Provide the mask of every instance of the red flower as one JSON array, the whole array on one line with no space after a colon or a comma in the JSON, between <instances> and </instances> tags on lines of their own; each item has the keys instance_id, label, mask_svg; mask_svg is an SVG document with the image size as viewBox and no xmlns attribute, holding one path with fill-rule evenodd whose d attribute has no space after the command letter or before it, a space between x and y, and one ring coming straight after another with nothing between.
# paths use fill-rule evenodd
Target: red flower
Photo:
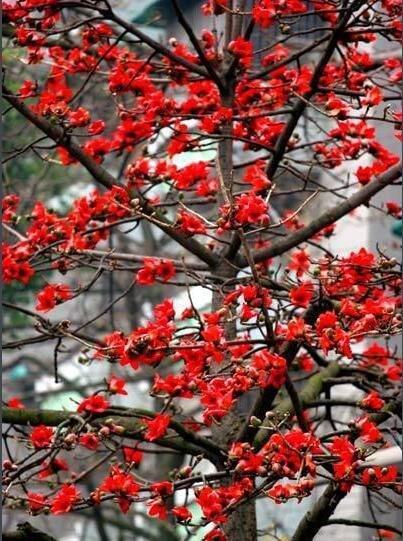
<instances>
[{"instance_id":1,"label":"red flower","mask_svg":"<svg viewBox=\"0 0 403 541\"><path fill-rule=\"evenodd\" d=\"M4 197L2 201L2 223L10 223L17 218L16 213L17 208L20 202L20 197L15 194L9 194Z\"/></svg>"},{"instance_id":2,"label":"red flower","mask_svg":"<svg viewBox=\"0 0 403 541\"><path fill-rule=\"evenodd\" d=\"M161 260L150 258L144 258L144 268L139 270L136 276L136 280L138 284L145 285L149 285L154 283L157 278L160 278L163 282L167 282L176 274L176 270L174 265L172 261L165 260Z\"/></svg>"},{"instance_id":3,"label":"red flower","mask_svg":"<svg viewBox=\"0 0 403 541\"><path fill-rule=\"evenodd\" d=\"M33 429L30 435L30 440L33 445L36 449L41 449L49 447L52 442L53 438L54 430L51 428L44 425L39 425Z\"/></svg>"},{"instance_id":4,"label":"red flower","mask_svg":"<svg viewBox=\"0 0 403 541\"><path fill-rule=\"evenodd\" d=\"M191 236L197 234L205 234L207 230L205 224L203 220L197 216L188 212L181 210L178 215L177 224L184 233Z\"/></svg>"},{"instance_id":5,"label":"red flower","mask_svg":"<svg viewBox=\"0 0 403 541\"><path fill-rule=\"evenodd\" d=\"M52 502L51 507L51 512L56 515L65 513L69 512L73 509L74 505L80 497L80 493L78 489L73 485L68 485L66 484L58 491Z\"/></svg>"},{"instance_id":6,"label":"red flower","mask_svg":"<svg viewBox=\"0 0 403 541\"><path fill-rule=\"evenodd\" d=\"M170 299L165 299L163 302L158 304L154 307L153 312L155 319L159 321L165 321L167 322L175 318L175 311L173 305L173 301Z\"/></svg>"},{"instance_id":7,"label":"red flower","mask_svg":"<svg viewBox=\"0 0 403 541\"><path fill-rule=\"evenodd\" d=\"M220 528L216 527L205 535L203 539L203 541L227 541L228 539L226 535L222 532Z\"/></svg>"},{"instance_id":8,"label":"red flower","mask_svg":"<svg viewBox=\"0 0 403 541\"><path fill-rule=\"evenodd\" d=\"M109 405L109 401L103 396L98 394L99 395L93 395L81 401L77 409L79 413L85 412L96 413L101 413L108 409Z\"/></svg>"},{"instance_id":9,"label":"red flower","mask_svg":"<svg viewBox=\"0 0 403 541\"><path fill-rule=\"evenodd\" d=\"M126 395L128 394L125 388L126 382L124 379L116 377L115 375L111 375L107 381L108 385L108 391L112 394Z\"/></svg>"},{"instance_id":10,"label":"red flower","mask_svg":"<svg viewBox=\"0 0 403 541\"><path fill-rule=\"evenodd\" d=\"M90 114L87 110L82 107L77 107L79 108L75 111L70 111L68 116L69 122L72 127L83 127L90 123Z\"/></svg>"},{"instance_id":11,"label":"red flower","mask_svg":"<svg viewBox=\"0 0 403 541\"><path fill-rule=\"evenodd\" d=\"M180 190L185 190L191 188L194 184L199 183L206 180L208 175L208 162L198 162L192 163L178 170L172 172L172 176L175 182L175 187Z\"/></svg>"},{"instance_id":12,"label":"red flower","mask_svg":"<svg viewBox=\"0 0 403 541\"><path fill-rule=\"evenodd\" d=\"M292 288L290 291L290 298L292 302L295 306L307 307L313 297L313 285L309 283L305 283L297 287Z\"/></svg>"},{"instance_id":13,"label":"red flower","mask_svg":"<svg viewBox=\"0 0 403 541\"><path fill-rule=\"evenodd\" d=\"M47 499L45 495L39 493L28 491L27 495L30 512L35 513L40 511L45 507L47 503Z\"/></svg>"},{"instance_id":14,"label":"red flower","mask_svg":"<svg viewBox=\"0 0 403 541\"><path fill-rule=\"evenodd\" d=\"M306 6L301 0L290 0L286 1L280 0L258 0L254 5L252 12L253 18L258 25L264 28L271 26L277 15L283 15L306 12L307 8Z\"/></svg>"},{"instance_id":15,"label":"red flower","mask_svg":"<svg viewBox=\"0 0 403 541\"><path fill-rule=\"evenodd\" d=\"M204 329L201 333L202 337L208 342L218 343L222 338L224 334L223 328L217 325L210 325Z\"/></svg>"},{"instance_id":16,"label":"red flower","mask_svg":"<svg viewBox=\"0 0 403 541\"><path fill-rule=\"evenodd\" d=\"M299 368L305 372L309 372L313 370L315 364L312 359L308 354L303 354L298 356L297 360L298 362Z\"/></svg>"},{"instance_id":17,"label":"red flower","mask_svg":"<svg viewBox=\"0 0 403 541\"><path fill-rule=\"evenodd\" d=\"M382 409L385 403L386 402L382 399L377 391L371 391L370 393L365 396L361 401L360 405L371 410L378 410Z\"/></svg>"},{"instance_id":18,"label":"red flower","mask_svg":"<svg viewBox=\"0 0 403 541\"><path fill-rule=\"evenodd\" d=\"M179 522L186 522L192 519L192 514L186 507L182 506L177 506L172 509L173 516L174 515L178 521Z\"/></svg>"},{"instance_id":19,"label":"red flower","mask_svg":"<svg viewBox=\"0 0 403 541\"><path fill-rule=\"evenodd\" d=\"M8 407L18 409L24 409L25 407L21 400L17 397L13 397L8 400L7 405Z\"/></svg>"},{"instance_id":20,"label":"red flower","mask_svg":"<svg viewBox=\"0 0 403 541\"><path fill-rule=\"evenodd\" d=\"M373 422L368 419L368 417L364 417L356 423L360 431L360 436L362 440L366 443L375 443L379 442L383 440L382 434Z\"/></svg>"},{"instance_id":21,"label":"red flower","mask_svg":"<svg viewBox=\"0 0 403 541\"><path fill-rule=\"evenodd\" d=\"M337 321L337 317L335 313L335 312L326 311L318 317L317 321L315 326L318 333L322 332L326 329L334 329L336 325Z\"/></svg>"},{"instance_id":22,"label":"red flower","mask_svg":"<svg viewBox=\"0 0 403 541\"><path fill-rule=\"evenodd\" d=\"M204 15L218 15L223 14L228 3L228 0L207 0L207 2L202 5L202 10Z\"/></svg>"},{"instance_id":23,"label":"red flower","mask_svg":"<svg viewBox=\"0 0 403 541\"><path fill-rule=\"evenodd\" d=\"M152 517L158 518L159 520L163 520L167 519L168 513L168 512L167 508L162 499L158 498L151 500L148 504L148 515Z\"/></svg>"},{"instance_id":24,"label":"red flower","mask_svg":"<svg viewBox=\"0 0 403 541\"><path fill-rule=\"evenodd\" d=\"M306 329L305 321L301 318L294 318L288 323L285 338L287 340L296 340L304 338Z\"/></svg>"},{"instance_id":25,"label":"red flower","mask_svg":"<svg viewBox=\"0 0 403 541\"><path fill-rule=\"evenodd\" d=\"M124 446L122 449L125 462L129 464L132 464L136 466L139 465L142 460L143 456L143 452L135 448Z\"/></svg>"},{"instance_id":26,"label":"red flower","mask_svg":"<svg viewBox=\"0 0 403 541\"><path fill-rule=\"evenodd\" d=\"M234 40L229 43L228 49L232 54L240 59L240 64L247 68L251 64L253 52L253 46L251 42L247 40L240 36Z\"/></svg>"},{"instance_id":27,"label":"red flower","mask_svg":"<svg viewBox=\"0 0 403 541\"><path fill-rule=\"evenodd\" d=\"M359 182L363 185L364 185L368 184L371 180L374 174L374 171L372 167L366 166L359 166L356 172L356 176L357 176Z\"/></svg>"},{"instance_id":28,"label":"red flower","mask_svg":"<svg viewBox=\"0 0 403 541\"><path fill-rule=\"evenodd\" d=\"M52 309L57 305L72 298L72 292L70 286L66 284L48 284L37 296L37 301L36 310L46 312Z\"/></svg>"},{"instance_id":29,"label":"red flower","mask_svg":"<svg viewBox=\"0 0 403 541\"><path fill-rule=\"evenodd\" d=\"M354 445L350 442L348 438L343 436L344 437L335 437L330 446L331 453L339 458L339 461L333 464L334 476L336 480L351 480L354 476L353 464L355 460L356 451ZM351 484L350 482L343 487L348 491Z\"/></svg>"},{"instance_id":30,"label":"red flower","mask_svg":"<svg viewBox=\"0 0 403 541\"><path fill-rule=\"evenodd\" d=\"M396 480L398 473L398 468L395 466L383 467L383 468L375 466L367 468L363 471L361 478L364 485L373 485L378 486L383 484L392 483Z\"/></svg>"},{"instance_id":31,"label":"red flower","mask_svg":"<svg viewBox=\"0 0 403 541\"><path fill-rule=\"evenodd\" d=\"M97 450L99 446L100 442L99 437L95 434L91 432L81 435L79 439L79 444L85 447L90 450Z\"/></svg>"},{"instance_id":32,"label":"red flower","mask_svg":"<svg viewBox=\"0 0 403 541\"><path fill-rule=\"evenodd\" d=\"M264 191L272 185L271 181L268 179L266 174L264 170L265 165L264 161L259 161L252 165L246 168L244 176L244 181L252 185L255 192Z\"/></svg>"},{"instance_id":33,"label":"red flower","mask_svg":"<svg viewBox=\"0 0 403 541\"><path fill-rule=\"evenodd\" d=\"M287 485L277 484L269 490L267 491L267 495L271 498L278 504L282 503L291 497L292 495L290 488L290 485Z\"/></svg>"},{"instance_id":34,"label":"red flower","mask_svg":"<svg viewBox=\"0 0 403 541\"><path fill-rule=\"evenodd\" d=\"M102 120L95 120L89 124L87 128L87 132L91 135L97 135L103 132L105 128L105 122Z\"/></svg>"},{"instance_id":35,"label":"red flower","mask_svg":"<svg viewBox=\"0 0 403 541\"><path fill-rule=\"evenodd\" d=\"M172 482L168 481L163 481L161 482L157 482L153 483L150 485L150 489L153 494L153 495L166 496L173 494L174 488L174 486Z\"/></svg>"},{"instance_id":36,"label":"red flower","mask_svg":"<svg viewBox=\"0 0 403 541\"><path fill-rule=\"evenodd\" d=\"M387 201L386 204L387 212L392 216L398 219L402 217L402 209L401 205L394 201Z\"/></svg>"},{"instance_id":37,"label":"red flower","mask_svg":"<svg viewBox=\"0 0 403 541\"><path fill-rule=\"evenodd\" d=\"M25 80L21 86L18 93L21 98L28 98L34 96L37 90L37 84L34 82L29 80Z\"/></svg>"},{"instance_id":38,"label":"red flower","mask_svg":"<svg viewBox=\"0 0 403 541\"><path fill-rule=\"evenodd\" d=\"M297 276L300 277L304 273L309 270L310 264L309 258L307 252L304 250L295 251L291 257L291 261L288 265L288 269L295 271Z\"/></svg>"},{"instance_id":39,"label":"red flower","mask_svg":"<svg viewBox=\"0 0 403 541\"><path fill-rule=\"evenodd\" d=\"M105 478L99 487L101 491L112 493L118 495L118 503L123 513L127 513L132 502L133 497L137 495L140 489L140 485L135 480L132 474L125 473L118 467L116 466L111 468L110 475Z\"/></svg>"},{"instance_id":40,"label":"red flower","mask_svg":"<svg viewBox=\"0 0 403 541\"><path fill-rule=\"evenodd\" d=\"M257 25L261 26L263 28L268 28L274 21L276 15L276 11L275 7L274 2L270 2L270 4L266 2L259 2L254 4L252 11L253 18Z\"/></svg>"},{"instance_id":41,"label":"red flower","mask_svg":"<svg viewBox=\"0 0 403 541\"><path fill-rule=\"evenodd\" d=\"M171 418L168 414L158 414L155 418L150 420L148 419L144 419L144 423L146 424L147 428L146 433L145 431L144 438L148 441L154 441L162 437L166 434Z\"/></svg>"},{"instance_id":42,"label":"red flower","mask_svg":"<svg viewBox=\"0 0 403 541\"><path fill-rule=\"evenodd\" d=\"M223 509L223 503L221 498L218 492L209 486L205 486L198 491L196 495L196 500L203 512L204 517L209 521L213 520L217 520L221 514Z\"/></svg>"},{"instance_id":43,"label":"red flower","mask_svg":"<svg viewBox=\"0 0 403 541\"><path fill-rule=\"evenodd\" d=\"M254 354L252 358L252 366L257 372L257 381L259 386L264 388L270 386L277 388L279 388L284 384L287 370L287 364L284 358L265 349L264 351Z\"/></svg>"}]
</instances>

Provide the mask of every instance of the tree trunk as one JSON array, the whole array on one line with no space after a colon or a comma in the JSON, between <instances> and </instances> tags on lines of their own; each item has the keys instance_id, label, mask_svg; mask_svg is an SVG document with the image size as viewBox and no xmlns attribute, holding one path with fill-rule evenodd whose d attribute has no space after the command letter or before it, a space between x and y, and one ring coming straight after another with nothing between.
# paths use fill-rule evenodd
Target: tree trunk
<instances>
[{"instance_id":1,"label":"tree trunk","mask_svg":"<svg viewBox=\"0 0 403 541\"><path fill-rule=\"evenodd\" d=\"M227 523L223 527L224 531L228 538L228 541L257 541L256 510L255 501L250 501L238 507L229 515ZM230 442L235 440L249 407L247 403L241 397L237 402L236 406L222 419L219 425L212 425L212 433L213 441L222 446L228 446ZM216 271L218 275L227 279L233 277L236 273L233 267L223 262ZM236 338L236 326L235 322L230 322L225 325L225 336L227 340ZM214 291L212 299L212 311L216 311L222 308L222 304L223 300L220 293ZM215 372L223 368L223 364L212 366L212 372ZM224 364L232 364L229 358L224 360Z\"/></svg>"}]
</instances>

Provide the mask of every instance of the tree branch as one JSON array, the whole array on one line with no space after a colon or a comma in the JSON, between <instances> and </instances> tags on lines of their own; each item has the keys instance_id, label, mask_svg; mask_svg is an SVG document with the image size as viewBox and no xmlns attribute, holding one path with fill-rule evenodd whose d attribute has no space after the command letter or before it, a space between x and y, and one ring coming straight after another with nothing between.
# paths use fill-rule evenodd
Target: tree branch
<instances>
[{"instance_id":1,"label":"tree branch","mask_svg":"<svg viewBox=\"0 0 403 541\"><path fill-rule=\"evenodd\" d=\"M329 518L334 512L338 504L348 493L340 490L339 485L330 481L325 491L314 505L310 511L308 511L299 524L296 531L290 541L313 541L316 535L321 528L329 523ZM390 414L401 409L401 396L385 406L381 411L370 416L370 420L378 425L387 419ZM350 436L352 441L358 437L357 430L351 429Z\"/></svg>"},{"instance_id":2,"label":"tree branch","mask_svg":"<svg viewBox=\"0 0 403 541\"><path fill-rule=\"evenodd\" d=\"M19 99L3 84L3 97L22 115L59 145L67 149L69 153L82 164L98 183L109 189L114 185L119 185L119 182L107 171L82 150L61 127L53 125L43 117L36 114ZM149 216L154 216L158 218L158 222L157 226L170 237L199 258L206 263L213 266L217 263L218 259L210 250L194 239L189 238L184 235L161 215L142 197L142 211Z\"/></svg>"},{"instance_id":3,"label":"tree branch","mask_svg":"<svg viewBox=\"0 0 403 541\"><path fill-rule=\"evenodd\" d=\"M178 4L177 0L171 0L172 4L178 20L188 36L196 51L202 64L203 64L211 78L215 82L217 86L221 91L225 91L225 88L221 79L212 66L210 62L207 58L197 38L188 22L184 16Z\"/></svg>"},{"instance_id":4,"label":"tree branch","mask_svg":"<svg viewBox=\"0 0 403 541\"><path fill-rule=\"evenodd\" d=\"M171 421L170 428L181 433L182 437L174 437L168 436L155 441L156 444L183 452L183 453L197 456L203 454L213 462L217 462L221 451L219 447L209 440L188 431L177 421ZM52 427L59 426L60 424L69 420L73 421L78 415L74 412L54 410L26 409L22 409L2 407L2 422L8 424L22 426L37 426L42 424ZM123 415L119 415L119 413L106 411L101 414L93 414L86 421L94 427L101 427L108 419L114 424L124 427L124 431L120 436L126 438L133 438L142 440L141 433L143 426L139 418L146 417L154 417L156 413L138 409L122 410Z\"/></svg>"},{"instance_id":5,"label":"tree branch","mask_svg":"<svg viewBox=\"0 0 403 541\"><path fill-rule=\"evenodd\" d=\"M319 373L312 376L299 394L299 403L303 409L311 402L320 395L323 390L325 380L330 377L337 377L340 372L340 365L336 362L331 362L330 365ZM280 420L294 413L294 407L291 400L288 398L280 402L274 410L277 419ZM271 423L265 421L255 437L253 444L256 449L260 449L270 437L270 433L267 429ZM273 422L272 418L269 422Z\"/></svg>"},{"instance_id":6,"label":"tree branch","mask_svg":"<svg viewBox=\"0 0 403 541\"><path fill-rule=\"evenodd\" d=\"M312 541L321 527L328 522L329 519L335 510L339 502L346 496L346 492L341 491L334 483L329 483L325 491L317 501L312 508L304 517L290 541Z\"/></svg>"},{"instance_id":7,"label":"tree branch","mask_svg":"<svg viewBox=\"0 0 403 541\"><path fill-rule=\"evenodd\" d=\"M154 40L149 36L141 31L132 23L121 18L112 11L111 11L106 15L106 19L113 21L134 35L147 45L152 49L163 56L168 58L174 62L174 63L183 67L194 73L196 73L204 77L208 77L208 74L204 68L186 60L185 58L177 55L169 49L160 43Z\"/></svg>"},{"instance_id":8,"label":"tree branch","mask_svg":"<svg viewBox=\"0 0 403 541\"><path fill-rule=\"evenodd\" d=\"M267 169L267 177L272 179L283 156L289 140L299 120L306 108L310 99L315 93L323 71L330 60L336 48L338 41L346 26L350 18L351 14L363 4L363 0L354 0L351 5L341 18L334 30L330 38L326 48L315 69L310 82L310 89L306 92L302 98L298 98L293 108L292 114L285 127L276 144L274 154L269 163Z\"/></svg>"},{"instance_id":9,"label":"tree branch","mask_svg":"<svg viewBox=\"0 0 403 541\"><path fill-rule=\"evenodd\" d=\"M346 519L337 518L333 519L329 519L324 526L336 524L340 524L350 526L355 526L367 528L380 529L387 530L396 533L401 536L402 535L402 531L392 526L385 524L379 523L375 523L352 519Z\"/></svg>"},{"instance_id":10,"label":"tree branch","mask_svg":"<svg viewBox=\"0 0 403 541\"><path fill-rule=\"evenodd\" d=\"M327 226L332 224L359 206L366 203L376 194L401 176L402 168L402 162L399 162L384 173L376 177L369 183L363 187L342 203L339 203L313 220L306 226L274 243L269 247L256 252L252 254L255 263L261 262L269 258L280 255L306 241ZM236 263L243 268L249 265L245 256L240 256Z\"/></svg>"}]
</instances>

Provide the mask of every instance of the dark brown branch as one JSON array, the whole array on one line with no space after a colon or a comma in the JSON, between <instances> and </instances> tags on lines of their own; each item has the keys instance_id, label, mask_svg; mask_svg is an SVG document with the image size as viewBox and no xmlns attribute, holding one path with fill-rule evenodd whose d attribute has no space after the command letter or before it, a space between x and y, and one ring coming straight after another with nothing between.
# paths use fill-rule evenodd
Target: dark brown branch
<instances>
[{"instance_id":1,"label":"dark brown branch","mask_svg":"<svg viewBox=\"0 0 403 541\"><path fill-rule=\"evenodd\" d=\"M302 408L305 408L307 404L311 402L319 396L323 389L325 380L330 377L336 377L340 372L340 367L337 362L331 362L328 367L310 378L302 390L299 394L299 402ZM278 421L294 413L294 408L291 400L287 398L279 403L279 405L273 410ZM254 446L259 449L261 448L270 436L270 432L266 428L270 425L266 422L265 422L254 438Z\"/></svg>"},{"instance_id":2,"label":"dark brown branch","mask_svg":"<svg viewBox=\"0 0 403 541\"><path fill-rule=\"evenodd\" d=\"M345 497L346 492L341 491L334 483L329 483L329 484L325 491L317 501L310 511L304 516L292 538L291 541L312 541L321 527L325 525L335 510L339 502Z\"/></svg>"},{"instance_id":3,"label":"dark brown branch","mask_svg":"<svg viewBox=\"0 0 403 541\"><path fill-rule=\"evenodd\" d=\"M69 420L73 423L77 416L75 412L52 410L28 409L22 409L2 407L2 422L8 424L22 426L37 426L43 424L47 426L57 426ZM162 446L180 451L184 453L197 456L204 453L211 461L216 461L217 455L222 452L214 443L196 434L189 432L178 421L171 421L170 427L183 437L165 437L154 442ZM143 425L140 419L144 417L152 418L157 414L139 409L131 409L120 412L114 411L106 411L101 414L94 414L90 417L88 417L87 422L96 427L102 426L106 420L112 420L113 423L124 428L121 437L132 438L142 440L141 434Z\"/></svg>"},{"instance_id":4,"label":"dark brown branch","mask_svg":"<svg viewBox=\"0 0 403 541\"><path fill-rule=\"evenodd\" d=\"M149 36L137 28L134 24L123 19L111 11L106 14L106 19L113 21L134 35L147 45L152 49L163 56L172 60L175 64L183 67L194 73L196 73L206 78L208 74L204 68L186 60L185 58L177 55L169 49L160 43L154 40Z\"/></svg>"},{"instance_id":5,"label":"dark brown branch","mask_svg":"<svg viewBox=\"0 0 403 541\"><path fill-rule=\"evenodd\" d=\"M280 255L306 241L327 226L332 224L359 206L367 203L376 194L401 176L402 168L401 162L399 162L384 173L376 177L369 183L343 202L336 205L329 210L320 215L317 219L311 221L308 225L294 233L289 235L274 243L269 247L254 253L253 256L255 263L261 262L272 257ZM248 263L245 257L242 256L237 259L237 266L246 267Z\"/></svg>"},{"instance_id":6,"label":"dark brown branch","mask_svg":"<svg viewBox=\"0 0 403 541\"><path fill-rule=\"evenodd\" d=\"M379 523L375 523L358 520L348 519L334 518L336 519L329 519L324 526L336 524L340 524L350 526L356 526L365 528L369 528L387 530L396 533L401 536L403 532L397 528L390 525Z\"/></svg>"},{"instance_id":7,"label":"dark brown branch","mask_svg":"<svg viewBox=\"0 0 403 541\"><path fill-rule=\"evenodd\" d=\"M309 427L307 422L304 416L303 407L300 400L299 396L288 374L287 375L285 386L291 402L300 427L304 432L309 432Z\"/></svg>"},{"instance_id":8,"label":"dark brown branch","mask_svg":"<svg viewBox=\"0 0 403 541\"><path fill-rule=\"evenodd\" d=\"M206 69L211 78L216 84L221 91L225 91L225 88L219 76L216 72L207 58L197 38L188 22L184 16L182 11L178 4L177 0L171 0L173 6L178 20L188 36L198 55L201 62Z\"/></svg>"},{"instance_id":9,"label":"dark brown branch","mask_svg":"<svg viewBox=\"0 0 403 541\"><path fill-rule=\"evenodd\" d=\"M289 140L299 120L306 108L310 100L315 93L324 69L330 60L336 48L340 37L344 31L352 13L363 4L363 0L354 0L341 18L329 40L325 50L315 69L310 82L310 89L305 93L303 97L299 98L293 108L293 112L277 142L275 148L275 152L268 165L267 174L269 178L273 178L278 166L282 159Z\"/></svg>"}]
</instances>

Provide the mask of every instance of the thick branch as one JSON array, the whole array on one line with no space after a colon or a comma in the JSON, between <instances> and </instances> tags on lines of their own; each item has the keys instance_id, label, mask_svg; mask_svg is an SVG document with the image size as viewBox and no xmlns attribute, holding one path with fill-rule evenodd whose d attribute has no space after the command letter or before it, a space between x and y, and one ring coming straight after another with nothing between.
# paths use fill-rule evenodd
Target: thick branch
<instances>
[{"instance_id":1,"label":"thick branch","mask_svg":"<svg viewBox=\"0 0 403 541\"><path fill-rule=\"evenodd\" d=\"M253 258L256 263L261 262L272 257L280 255L306 241L324 228L340 219L359 206L367 203L372 197L401 176L402 168L402 163L399 162L384 173L376 177L369 183L363 187L342 203L339 203L313 220L305 227L293 233L274 243L270 246L254 253ZM247 259L243 256L238 259L237 264L242 267L248 266Z\"/></svg>"},{"instance_id":2,"label":"thick branch","mask_svg":"<svg viewBox=\"0 0 403 541\"><path fill-rule=\"evenodd\" d=\"M334 512L338 504L348 493L344 491L341 491L338 484L330 482L326 490L307 514L303 518L299 524L296 531L290 541L313 541L316 535L321 528L329 523L329 519ZM387 404L381 411L370 416L370 420L376 424L380 424L387 419L389 415L401 409L401 397ZM359 435L357 431L351 430L351 439L353 440Z\"/></svg>"},{"instance_id":3,"label":"thick branch","mask_svg":"<svg viewBox=\"0 0 403 541\"><path fill-rule=\"evenodd\" d=\"M78 414L73 412L53 410L27 409L22 409L2 407L2 422L8 424L22 426L37 426L43 424L47 426L58 426L62 423L71 420L73 423ZM186 454L195 455L205 454L210 460L216 461L220 450L214 443L195 434L189 432L178 422L172 421L170 427L174 430L181 433L181 437L165 437L153 442L164 447L174 449L182 452ZM101 414L93 415L86 421L93 426L98 427L104 424L106 420L111 420L112 423L123 427L124 431L121 436L127 438L131 438L142 439L141 434L143 426L139 418L147 416L153 416L156 414L143 410L124 410L125 416L113 413L107 411Z\"/></svg>"},{"instance_id":4,"label":"thick branch","mask_svg":"<svg viewBox=\"0 0 403 541\"><path fill-rule=\"evenodd\" d=\"M340 367L337 362L331 362L328 367L319 373L312 376L299 394L299 402L302 408L304 408L311 402L320 395L323 389L325 380L331 377L337 377L340 371ZM294 413L294 408L291 400L288 398L279 403L279 405L274 409L277 419L280 420ZM266 442L270 436L270 432L266 429L269 427L269 422L265 421L256 435L254 439L254 447L260 449ZM273 419L270 420L272 423Z\"/></svg>"},{"instance_id":5,"label":"thick branch","mask_svg":"<svg viewBox=\"0 0 403 541\"><path fill-rule=\"evenodd\" d=\"M351 14L363 4L363 0L354 0L349 8L341 18L333 33L330 38L326 48L315 69L310 82L310 89L306 92L302 98L298 98L293 108L292 114L276 144L274 154L268 165L267 176L272 179L283 156L289 140L299 120L306 108L310 100L317 90L317 86L322 75L324 69L330 60L336 48L338 41L342 34L350 18Z\"/></svg>"},{"instance_id":6,"label":"thick branch","mask_svg":"<svg viewBox=\"0 0 403 541\"><path fill-rule=\"evenodd\" d=\"M325 491L312 508L304 517L293 536L291 541L312 541L321 527L328 522L329 519L335 510L339 502L345 497L346 493L341 491L335 484L329 482L329 484Z\"/></svg>"}]
</instances>

